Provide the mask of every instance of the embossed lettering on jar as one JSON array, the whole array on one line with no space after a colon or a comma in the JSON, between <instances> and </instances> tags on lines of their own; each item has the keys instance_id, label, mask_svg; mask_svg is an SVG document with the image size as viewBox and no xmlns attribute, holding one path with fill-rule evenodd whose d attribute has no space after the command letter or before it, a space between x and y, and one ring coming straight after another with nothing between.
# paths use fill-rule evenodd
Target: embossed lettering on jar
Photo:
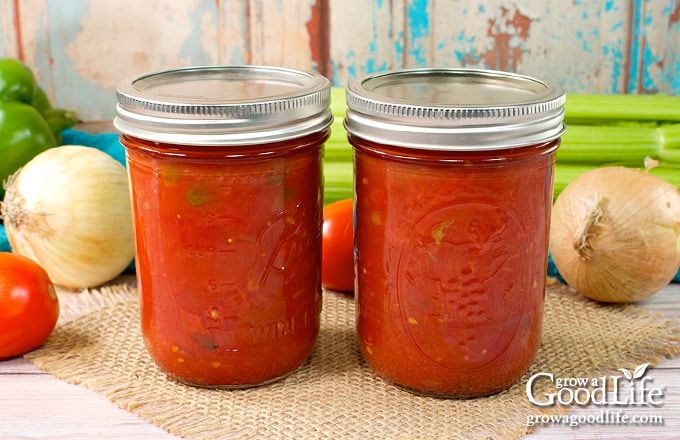
<instances>
[{"instance_id":1,"label":"embossed lettering on jar","mask_svg":"<svg viewBox=\"0 0 680 440\"><path fill-rule=\"evenodd\" d=\"M380 376L400 386L420 393L456 397L470 397L491 394L511 386L528 369L540 344L554 159L564 127L562 121L564 97L562 89L531 78L500 72L459 69L418 69L379 74L352 81L348 91L348 115L345 123L355 148L357 327L360 348L368 365Z\"/></svg>"},{"instance_id":2,"label":"embossed lettering on jar","mask_svg":"<svg viewBox=\"0 0 680 440\"><path fill-rule=\"evenodd\" d=\"M172 378L194 385L240 388L270 382L293 372L309 357L318 332L321 303L320 267L322 148L332 118L328 108L329 82L322 77L287 69L259 67L216 67L184 69L155 73L121 83L118 90L119 105L116 123L126 147L135 222L138 278L140 290L142 330L148 350L159 367Z\"/></svg>"}]
</instances>

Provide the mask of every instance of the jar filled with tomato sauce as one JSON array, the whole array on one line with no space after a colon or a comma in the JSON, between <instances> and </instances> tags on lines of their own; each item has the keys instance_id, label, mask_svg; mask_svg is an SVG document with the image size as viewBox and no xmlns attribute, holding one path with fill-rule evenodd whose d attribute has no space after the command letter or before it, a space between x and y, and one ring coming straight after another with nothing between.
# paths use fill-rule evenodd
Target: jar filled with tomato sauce
<instances>
[{"instance_id":1,"label":"jar filled with tomato sauce","mask_svg":"<svg viewBox=\"0 0 680 440\"><path fill-rule=\"evenodd\" d=\"M559 87L528 77L503 72L461 69L416 69L377 74L352 81L347 92L348 112L345 122L355 154L355 257L358 341L366 363L381 377L397 385L422 394L450 397L471 397L492 394L513 385L529 367L540 345L555 153L563 130L564 93Z\"/></svg>"},{"instance_id":2,"label":"jar filled with tomato sauce","mask_svg":"<svg viewBox=\"0 0 680 440\"><path fill-rule=\"evenodd\" d=\"M118 104L115 122L126 150L136 237L136 267L141 300L141 327L148 351L163 372L181 382L208 387L241 388L268 383L294 372L309 356L318 333L321 307L320 258L322 215L322 150L332 118L329 108L329 81L321 76L283 68L243 66L189 68L152 73L120 83L117 90Z\"/></svg>"}]
</instances>

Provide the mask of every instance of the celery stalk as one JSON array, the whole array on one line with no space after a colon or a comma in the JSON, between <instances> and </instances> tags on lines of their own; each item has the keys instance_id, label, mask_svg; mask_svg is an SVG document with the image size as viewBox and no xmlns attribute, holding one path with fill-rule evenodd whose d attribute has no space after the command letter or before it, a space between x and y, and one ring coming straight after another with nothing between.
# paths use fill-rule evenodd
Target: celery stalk
<instances>
[{"instance_id":1,"label":"celery stalk","mask_svg":"<svg viewBox=\"0 0 680 440\"><path fill-rule=\"evenodd\" d=\"M664 147L666 149L680 149L680 124L667 124L669 125L664 125L659 128Z\"/></svg>"},{"instance_id":2,"label":"celery stalk","mask_svg":"<svg viewBox=\"0 0 680 440\"><path fill-rule=\"evenodd\" d=\"M326 161L324 165L324 173L325 177L324 190L324 203L326 204L346 198L352 197L353 193L353 162L349 161L343 162L330 162Z\"/></svg>"},{"instance_id":3,"label":"celery stalk","mask_svg":"<svg viewBox=\"0 0 680 440\"><path fill-rule=\"evenodd\" d=\"M328 142L325 146L325 155L324 157L327 162L351 162L353 159L353 151L352 147L348 144L328 144Z\"/></svg>"},{"instance_id":4,"label":"celery stalk","mask_svg":"<svg viewBox=\"0 0 680 440\"><path fill-rule=\"evenodd\" d=\"M604 124L614 121L680 121L680 97L659 95L617 95L583 94L568 93L565 108L565 119L568 124Z\"/></svg>"},{"instance_id":5,"label":"celery stalk","mask_svg":"<svg viewBox=\"0 0 680 440\"><path fill-rule=\"evenodd\" d=\"M624 121L647 121L655 124L659 121L680 121L680 97L660 95L613 95L568 93L565 109L565 117L568 124L580 124L587 125L603 123L620 123ZM345 89L340 87L331 87L331 108L333 115L339 118L344 117L346 109Z\"/></svg>"},{"instance_id":6,"label":"celery stalk","mask_svg":"<svg viewBox=\"0 0 680 440\"><path fill-rule=\"evenodd\" d=\"M557 153L557 159L561 163L603 164L612 163L622 163L634 165L640 165L645 156L656 157L663 144L659 128L618 126L585 126L573 125L567 127L567 131L562 138L561 146Z\"/></svg>"},{"instance_id":7,"label":"celery stalk","mask_svg":"<svg viewBox=\"0 0 680 440\"><path fill-rule=\"evenodd\" d=\"M676 187L680 187L680 170L666 167L657 167L649 170L650 174L654 175L676 186Z\"/></svg>"},{"instance_id":8,"label":"celery stalk","mask_svg":"<svg viewBox=\"0 0 680 440\"><path fill-rule=\"evenodd\" d=\"M340 87L331 87L330 97L331 101L330 106L332 114L337 118L343 118L346 112L346 106L345 89Z\"/></svg>"},{"instance_id":9,"label":"celery stalk","mask_svg":"<svg viewBox=\"0 0 680 440\"><path fill-rule=\"evenodd\" d=\"M333 122L330 127L331 128L331 132L330 136L329 141L340 141L347 142L347 134L345 129L343 125L344 118L336 116Z\"/></svg>"},{"instance_id":10,"label":"celery stalk","mask_svg":"<svg viewBox=\"0 0 680 440\"><path fill-rule=\"evenodd\" d=\"M348 161L346 162L326 162L324 165L325 185L337 186L336 184L342 186L347 184L351 185L353 181L353 161Z\"/></svg>"},{"instance_id":11,"label":"celery stalk","mask_svg":"<svg viewBox=\"0 0 680 440\"><path fill-rule=\"evenodd\" d=\"M555 176L555 195L559 194L566 186L580 175L599 166L614 164L641 167L645 156L661 159L663 165L653 169L649 172L679 187L680 174L680 164L680 97L653 95L602 95L568 94L566 110L567 133L563 136L561 146L557 153L558 164ZM343 88L331 88L331 110L335 118L331 128L331 134L325 146L325 204L351 196L353 191L353 149L347 140L347 135L343 125L346 109L345 92Z\"/></svg>"},{"instance_id":12,"label":"celery stalk","mask_svg":"<svg viewBox=\"0 0 680 440\"><path fill-rule=\"evenodd\" d=\"M659 159L665 163L676 165L680 165L680 149L661 149L658 154Z\"/></svg>"},{"instance_id":13,"label":"celery stalk","mask_svg":"<svg viewBox=\"0 0 680 440\"><path fill-rule=\"evenodd\" d=\"M326 162L324 167L325 175L324 200L325 204L353 196L353 166L352 162L340 162L332 163ZM597 165L589 165L557 164L554 180L554 196L556 197L572 182L582 174L600 167ZM680 186L680 170L661 166L650 170L648 172L676 186Z\"/></svg>"}]
</instances>

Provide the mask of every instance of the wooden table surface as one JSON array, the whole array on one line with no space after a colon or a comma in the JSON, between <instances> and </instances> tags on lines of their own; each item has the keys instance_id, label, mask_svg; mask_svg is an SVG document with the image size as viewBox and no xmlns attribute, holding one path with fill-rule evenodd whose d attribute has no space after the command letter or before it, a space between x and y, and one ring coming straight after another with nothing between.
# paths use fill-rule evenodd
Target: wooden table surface
<instances>
[{"instance_id":1,"label":"wooden table surface","mask_svg":"<svg viewBox=\"0 0 680 440\"><path fill-rule=\"evenodd\" d=\"M68 384L39 370L23 358L0 362L0 439L169 439L174 437L131 413L117 408L105 398L83 387ZM576 428L565 426L543 426L525 438L531 440L572 439L680 439L680 357L665 361L648 371L647 376L654 378L654 386L665 386L664 404L659 408L625 409L628 414L661 415L664 419L663 426L583 426ZM659 311L676 318L680 317L680 285L676 284L668 287L640 305L645 308ZM598 408L578 408L572 414L600 413ZM60 292L60 296L73 295L68 293Z\"/></svg>"}]
</instances>

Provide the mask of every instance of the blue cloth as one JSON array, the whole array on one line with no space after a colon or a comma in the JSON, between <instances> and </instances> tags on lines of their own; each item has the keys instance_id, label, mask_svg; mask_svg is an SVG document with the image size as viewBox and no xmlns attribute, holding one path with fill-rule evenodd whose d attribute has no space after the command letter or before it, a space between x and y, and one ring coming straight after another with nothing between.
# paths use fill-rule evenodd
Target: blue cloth
<instances>
[{"instance_id":1,"label":"blue cloth","mask_svg":"<svg viewBox=\"0 0 680 440\"><path fill-rule=\"evenodd\" d=\"M0 252L7 252L11 250L4 226L4 225L0 224Z\"/></svg>"},{"instance_id":2,"label":"blue cloth","mask_svg":"<svg viewBox=\"0 0 680 440\"><path fill-rule=\"evenodd\" d=\"M558 278L560 282L565 283L567 283L565 281L560 274L554 262L552 255L549 252L548 257L548 267L547 272L549 276L556 277Z\"/></svg>"},{"instance_id":3,"label":"blue cloth","mask_svg":"<svg viewBox=\"0 0 680 440\"><path fill-rule=\"evenodd\" d=\"M118 134L112 133L92 134L74 129L67 129L62 134L62 143L65 145L83 145L93 147L105 152L110 155L124 166L126 165L124 148L120 142ZM0 224L0 251L10 251L10 247L5 232L4 227ZM551 256L549 254L548 269L548 275L557 277L564 283L564 280L559 273ZM673 281L680 284L680 270L676 275ZM134 261L128 270L134 270Z\"/></svg>"}]
</instances>

